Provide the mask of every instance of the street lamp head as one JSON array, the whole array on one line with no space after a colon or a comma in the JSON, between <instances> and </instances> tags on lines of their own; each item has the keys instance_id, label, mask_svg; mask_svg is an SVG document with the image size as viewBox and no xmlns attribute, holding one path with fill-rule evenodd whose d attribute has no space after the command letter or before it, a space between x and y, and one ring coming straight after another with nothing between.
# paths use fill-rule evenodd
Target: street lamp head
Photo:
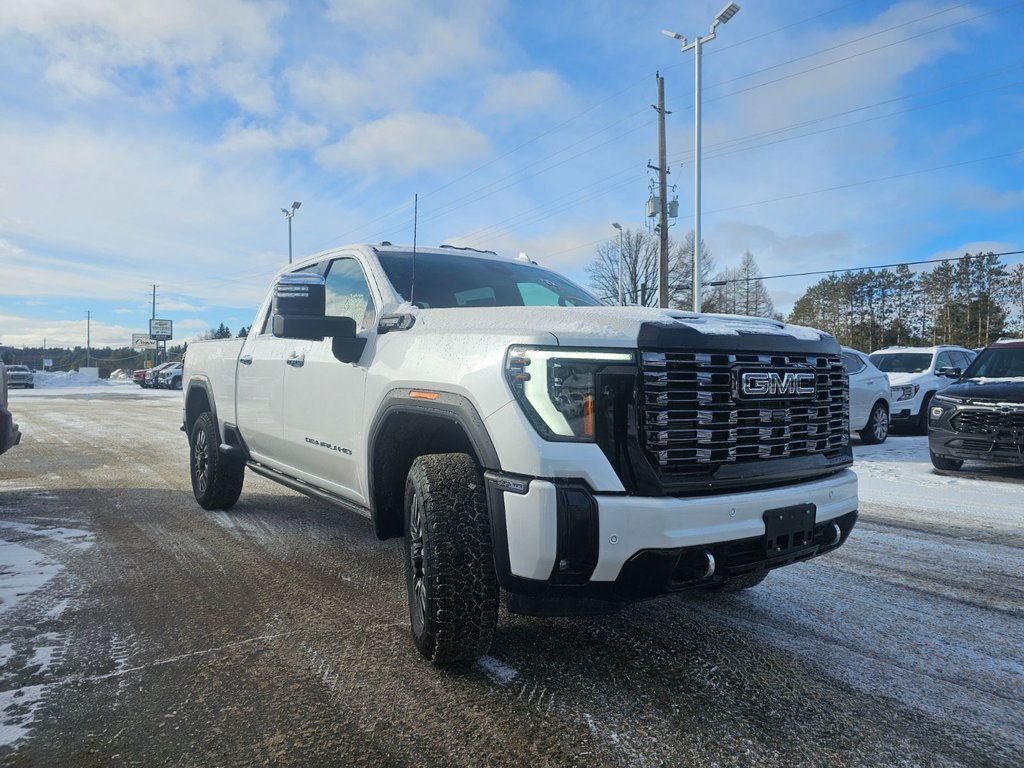
<instances>
[{"instance_id":1,"label":"street lamp head","mask_svg":"<svg viewBox=\"0 0 1024 768\"><path fill-rule=\"evenodd\" d=\"M715 18L715 24L723 24L728 22L740 10L740 6L733 2L731 2L719 12Z\"/></svg>"},{"instance_id":2,"label":"street lamp head","mask_svg":"<svg viewBox=\"0 0 1024 768\"><path fill-rule=\"evenodd\" d=\"M612 225L614 229L621 231L622 229L621 225L617 222L613 222Z\"/></svg>"},{"instance_id":3,"label":"street lamp head","mask_svg":"<svg viewBox=\"0 0 1024 768\"><path fill-rule=\"evenodd\" d=\"M682 35L672 32L668 30L662 29L661 34L680 41L685 46L686 42L686 38Z\"/></svg>"},{"instance_id":4,"label":"street lamp head","mask_svg":"<svg viewBox=\"0 0 1024 768\"><path fill-rule=\"evenodd\" d=\"M297 201L294 201L291 207L293 211L298 209L301 205L301 202Z\"/></svg>"},{"instance_id":5,"label":"street lamp head","mask_svg":"<svg viewBox=\"0 0 1024 768\"><path fill-rule=\"evenodd\" d=\"M289 210L285 208L280 208L281 212L285 214L286 216L291 214Z\"/></svg>"}]
</instances>

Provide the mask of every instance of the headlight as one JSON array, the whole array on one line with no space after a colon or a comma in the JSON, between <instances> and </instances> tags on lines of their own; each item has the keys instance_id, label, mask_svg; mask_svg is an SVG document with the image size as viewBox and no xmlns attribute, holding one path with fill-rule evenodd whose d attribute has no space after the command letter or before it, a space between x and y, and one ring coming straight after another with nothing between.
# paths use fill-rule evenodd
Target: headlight
<instances>
[{"instance_id":1,"label":"headlight","mask_svg":"<svg viewBox=\"0 0 1024 768\"><path fill-rule=\"evenodd\" d=\"M901 386L891 387L891 399L894 401L902 401L909 400L916 396L920 388L918 384L910 384Z\"/></svg>"},{"instance_id":2,"label":"headlight","mask_svg":"<svg viewBox=\"0 0 1024 768\"><path fill-rule=\"evenodd\" d=\"M950 395L942 394L937 394L933 396L932 402L943 405L947 407L967 402L964 398L955 397Z\"/></svg>"},{"instance_id":3,"label":"headlight","mask_svg":"<svg viewBox=\"0 0 1024 768\"><path fill-rule=\"evenodd\" d=\"M606 367L634 362L634 353L630 351L598 350L571 350L559 348L511 347L507 355L505 371L508 382L517 400L531 422L541 436L548 440L593 442L595 437L595 416L594 412L598 374Z\"/></svg>"}]
</instances>

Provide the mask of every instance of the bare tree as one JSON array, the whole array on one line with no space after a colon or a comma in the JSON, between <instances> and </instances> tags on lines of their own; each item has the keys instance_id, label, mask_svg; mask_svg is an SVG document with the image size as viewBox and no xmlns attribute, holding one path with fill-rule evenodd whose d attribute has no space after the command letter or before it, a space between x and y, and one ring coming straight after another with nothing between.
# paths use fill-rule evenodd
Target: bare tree
<instances>
[{"instance_id":1,"label":"bare tree","mask_svg":"<svg viewBox=\"0 0 1024 768\"><path fill-rule=\"evenodd\" d=\"M713 282L722 284L711 287L702 301L702 307L704 311L744 315L769 318L775 315L774 304L766 287L761 279L761 272L752 253L748 250L742 258L740 266L724 270L715 275Z\"/></svg>"},{"instance_id":2,"label":"bare tree","mask_svg":"<svg viewBox=\"0 0 1024 768\"><path fill-rule=\"evenodd\" d=\"M657 306L659 279L659 239L645 230L625 229L622 234L622 286L624 303L643 306ZM619 273L619 239L615 239L598 247L596 257L586 268L591 285L598 297L612 304L617 304L619 299L618 279Z\"/></svg>"}]
</instances>

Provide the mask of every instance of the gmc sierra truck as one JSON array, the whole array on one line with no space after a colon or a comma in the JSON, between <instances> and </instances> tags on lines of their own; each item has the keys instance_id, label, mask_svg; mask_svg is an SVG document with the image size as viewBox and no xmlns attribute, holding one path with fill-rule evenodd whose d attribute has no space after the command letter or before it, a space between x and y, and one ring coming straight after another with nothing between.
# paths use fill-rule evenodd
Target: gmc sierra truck
<instances>
[{"instance_id":1,"label":"gmc sierra truck","mask_svg":"<svg viewBox=\"0 0 1024 768\"><path fill-rule=\"evenodd\" d=\"M402 537L412 636L421 654L438 664L471 659L488 651L495 631L501 589L511 612L549 616L614 612L626 603L686 590L731 591L755 586L773 569L812 558L843 545L857 519L857 485L848 433L848 383L836 339L817 331L770 320L604 305L583 289L522 255L514 259L465 248L414 249L386 244L349 246L307 258L279 272L245 339L190 343L184 366L183 430L189 438L191 480L196 500L205 509L228 509L239 499L246 470L367 517L380 540Z\"/></svg>"}]
</instances>

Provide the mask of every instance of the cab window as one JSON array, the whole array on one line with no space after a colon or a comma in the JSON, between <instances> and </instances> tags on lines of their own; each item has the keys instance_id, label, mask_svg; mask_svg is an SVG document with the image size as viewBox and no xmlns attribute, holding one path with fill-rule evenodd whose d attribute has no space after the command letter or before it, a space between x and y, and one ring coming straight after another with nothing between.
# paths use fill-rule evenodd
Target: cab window
<instances>
[{"instance_id":1,"label":"cab window","mask_svg":"<svg viewBox=\"0 0 1024 768\"><path fill-rule=\"evenodd\" d=\"M346 257L333 260L329 264L326 280L326 315L333 317L350 317L355 321L359 330L372 327L377 319L368 284L360 264L355 259Z\"/></svg>"}]
</instances>

